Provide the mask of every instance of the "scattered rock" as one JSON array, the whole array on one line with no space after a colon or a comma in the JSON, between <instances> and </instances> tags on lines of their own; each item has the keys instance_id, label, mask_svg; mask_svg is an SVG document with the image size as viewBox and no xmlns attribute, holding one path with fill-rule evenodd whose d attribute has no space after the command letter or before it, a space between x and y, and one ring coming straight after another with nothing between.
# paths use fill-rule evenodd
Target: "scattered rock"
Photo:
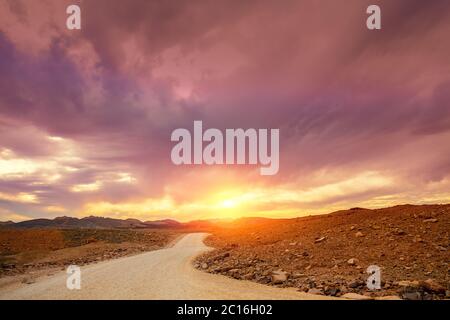
<instances>
[{"instance_id":1,"label":"scattered rock","mask_svg":"<svg viewBox=\"0 0 450 320\"><path fill-rule=\"evenodd\" d=\"M243 280L252 280L254 277L255 276L254 273L248 273L243 276L242 277Z\"/></svg>"},{"instance_id":2,"label":"scattered rock","mask_svg":"<svg viewBox=\"0 0 450 320\"><path fill-rule=\"evenodd\" d=\"M315 243L319 243L325 240L326 240L326 236L322 236L324 237L321 237L315 240Z\"/></svg>"},{"instance_id":3,"label":"scattered rock","mask_svg":"<svg viewBox=\"0 0 450 320\"><path fill-rule=\"evenodd\" d=\"M344 294L348 292L348 290L346 286L342 285L339 289L340 293Z\"/></svg>"},{"instance_id":4,"label":"scattered rock","mask_svg":"<svg viewBox=\"0 0 450 320\"><path fill-rule=\"evenodd\" d=\"M401 294L402 299L409 300L423 300L421 292L417 292L419 291L415 292L405 292Z\"/></svg>"},{"instance_id":5,"label":"scattered rock","mask_svg":"<svg viewBox=\"0 0 450 320\"><path fill-rule=\"evenodd\" d=\"M397 228L396 228L393 233L398 236L406 235L406 232L404 230Z\"/></svg>"},{"instance_id":6,"label":"scattered rock","mask_svg":"<svg viewBox=\"0 0 450 320\"><path fill-rule=\"evenodd\" d=\"M312 288L308 290L307 293L312 294L318 295L322 295L324 294L322 290L320 289L314 288Z\"/></svg>"},{"instance_id":7,"label":"scattered rock","mask_svg":"<svg viewBox=\"0 0 450 320\"><path fill-rule=\"evenodd\" d=\"M423 220L424 223L434 223L438 222L438 219L432 218L428 219Z\"/></svg>"},{"instance_id":8,"label":"scattered rock","mask_svg":"<svg viewBox=\"0 0 450 320\"><path fill-rule=\"evenodd\" d=\"M441 294L445 293L446 289L446 288L437 282L433 279L428 279L425 281L421 281L419 285L427 291L432 293L436 293Z\"/></svg>"},{"instance_id":9,"label":"scattered rock","mask_svg":"<svg viewBox=\"0 0 450 320\"><path fill-rule=\"evenodd\" d=\"M331 288L327 288L329 289L325 290L325 294L328 295L333 296L337 296L337 295L339 292L340 291L339 288L333 287Z\"/></svg>"},{"instance_id":10,"label":"scattered rock","mask_svg":"<svg viewBox=\"0 0 450 320\"><path fill-rule=\"evenodd\" d=\"M286 281L287 279L287 272L285 272L281 270L277 270L272 272L271 279L274 284L280 284Z\"/></svg>"},{"instance_id":11,"label":"scattered rock","mask_svg":"<svg viewBox=\"0 0 450 320\"><path fill-rule=\"evenodd\" d=\"M450 205L444 207L445 213L434 216L431 214L435 207L400 206L395 208L358 212L358 216L347 211L339 212L324 219L320 217L310 217L294 219L287 224L281 221L268 222L261 226L237 227L233 229L221 231L205 242L218 250L205 254L206 258L199 259L200 267L203 261L208 263L207 271L226 275L234 278L254 281L265 284L297 288L305 293L314 288L313 293L339 297L348 293L367 295L374 299L441 299L450 298L450 288L447 280L450 269L446 257L450 244L447 240L445 226L450 217ZM373 263L383 267L381 290L370 291L365 284L367 279L366 268ZM439 219L439 223L423 223L424 219ZM229 252L229 259L220 259L224 252ZM363 240L370 248L360 245ZM240 243L232 248L231 243ZM255 241L255 237L260 237L261 241ZM434 281L424 282L431 277ZM233 272L227 272L233 269L238 269ZM293 271L288 273L280 270Z\"/></svg>"},{"instance_id":12,"label":"scattered rock","mask_svg":"<svg viewBox=\"0 0 450 320\"><path fill-rule=\"evenodd\" d=\"M205 270L206 269L208 268L208 264L206 263L202 263L201 268Z\"/></svg>"},{"instance_id":13,"label":"scattered rock","mask_svg":"<svg viewBox=\"0 0 450 320\"><path fill-rule=\"evenodd\" d=\"M25 277L22 279L22 283L27 284L32 284L36 282L36 280L34 278L30 277Z\"/></svg>"},{"instance_id":14,"label":"scattered rock","mask_svg":"<svg viewBox=\"0 0 450 320\"><path fill-rule=\"evenodd\" d=\"M225 253L220 257L224 259L225 258L229 257L231 255L229 254L231 253L227 252Z\"/></svg>"},{"instance_id":15,"label":"scattered rock","mask_svg":"<svg viewBox=\"0 0 450 320\"><path fill-rule=\"evenodd\" d=\"M352 282L348 284L348 286L353 289L365 286L365 282L361 280L357 280ZM342 288L341 291L343 291Z\"/></svg>"}]
</instances>

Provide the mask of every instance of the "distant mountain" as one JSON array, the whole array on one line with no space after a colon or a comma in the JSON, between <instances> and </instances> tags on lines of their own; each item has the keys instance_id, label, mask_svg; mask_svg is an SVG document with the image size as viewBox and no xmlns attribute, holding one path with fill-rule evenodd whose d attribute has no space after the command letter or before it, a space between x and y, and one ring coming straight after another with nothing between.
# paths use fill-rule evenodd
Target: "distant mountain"
<instances>
[{"instance_id":1,"label":"distant mountain","mask_svg":"<svg viewBox=\"0 0 450 320\"><path fill-rule=\"evenodd\" d=\"M168 220L149 221L143 222L137 219L118 219L92 216L81 218L67 217L63 217L58 217L54 219L35 219L16 223L9 221L0 223L0 227L5 227L17 229L38 228L60 228L64 229L77 228L108 229L127 229L150 228L178 228L184 225L174 220Z\"/></svg>"},{"instance_id":2,"label":"distant mountain","mask_svg":"<svg viewBox=\"0 0 450 320\"><path fill-rule=\"evenodd\" d=\"M14 224L14 222L12 221L8 221L4 222L0 221L0 227L4 226L8 226Z\"/></svg>"},{"instance_id":3,"label":"distant mountain","mask_svg":"<svg viewBox=\"0 0 450 320\"><path fill-rule=\"evenodd\" d=\"M236 220L224 219L198 220L182 223L172 219L168 219L143 222L137 219L118 219L112 218L91 216L79 218L63 216L52 219L36 219L15 223L11 221L5 222L0 222L0 228L21 229L27 229L38 228L45 229L49 228L58 229L75 229L79 228L90 229L166 229L186 229L200 231L207 231L218 226L226 227L229 226L231 227L242 224L249 225L256 225L268 222L271 219L263 218L241 218Z\"/></svg>"},{"instance_id":4,"label":"distant mountain","mask_svg":"<svg viewBox=\"0 0 450 320\"><path fill-rule=\"evenodd\" d=\"M169 228L178 228L183 226L183 224L175 220L169 219L163 219L165 220L149 221L144 222L145 225L158 228L164 227Z\"/></svg>"}]
</instances>

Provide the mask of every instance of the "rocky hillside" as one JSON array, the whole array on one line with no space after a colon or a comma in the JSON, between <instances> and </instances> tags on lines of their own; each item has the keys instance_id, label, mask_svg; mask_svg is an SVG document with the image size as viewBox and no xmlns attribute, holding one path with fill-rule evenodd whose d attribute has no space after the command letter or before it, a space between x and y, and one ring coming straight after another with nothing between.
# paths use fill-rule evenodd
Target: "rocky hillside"
<instances>
[{"instance_id":1,"label":"rocky hillside","mask_svg":"<svg viewBox=\"0 0 450 320\"><path fill-rule=\"evenodd\" d=\"M68 217L64 216L51 219L42 218L29 220L15 223L11 221L4 222L0 222L0 229L183 229L191 231L206 231L216 225L221 223L221 221L211 220L199 220L181 223L175 220L169 219L150 221L141 221L137 219L119 219L104 217L91 216L82 218Z\"/></svg>"},{"instance_id":2,"label":"rocky hillside","mask_svg":"<svg viewBox=\"0 0 450 320\"><path fill-rule=\"evenodd\" d=\"M181 223L173 220L148 221L144 222L137 219L119 219L100 217L90 216L79 219L72 217L58 217L54 219L35 219L16 223L10 222L2 223L0 226L11 229L47 228L56 229L84 228L95 229L95 228L104 229L113 229L117 228L122 229L153 228L174 228L181 227Z\"/></svg>"},{"instance_id":3,"label":"rocky hillside","mask_svg":"<svg viewBox=\"0 0 450 320\"><path fill-rule=\"evenodd\" d=\"M361 294L357 297L369 297L395 295L405 299L436 299L450 297L450 205L434 205L420 206L405 205L375 210L356 208L324 215L282 220L241 220L215 231L213 235L207 239L207 243L218 249L201 256L195 266L208 272L222 274L238 279L254 281L265 284L286 287L294 287L306 292L336 296ZM369 291L366 285L368 275L365 270L372 264L381 267L382 290Z\"/></svg>"}]
</instances>

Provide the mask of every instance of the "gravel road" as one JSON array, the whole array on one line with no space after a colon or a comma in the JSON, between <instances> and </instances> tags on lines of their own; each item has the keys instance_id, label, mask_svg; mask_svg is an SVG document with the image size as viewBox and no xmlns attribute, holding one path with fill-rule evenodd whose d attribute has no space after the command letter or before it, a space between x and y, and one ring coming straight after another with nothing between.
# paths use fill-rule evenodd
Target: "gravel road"
<instances>
[{"instance_id":1,"label":"gravel road","mask_svg":"<svg viewBox=\"0 0 450 320\"><path fill-rule=\"evenodd\" d=\"M128 257L121 258L81 267L81 290L68 290L66 286L67 274L62 271L57 274L40 278L33 284L19 284L0 288L0 299L176 299L180 300L191 299L326 299L327 297L311 295L291 289L284 289L262 285L248 281L236 280L219 275L210 274L194 269L192 265L192 259L199 254L210 249L202 243L207 234L201 233L192 233L183 237L172 247Z\"/></svg>"}]
</instances>

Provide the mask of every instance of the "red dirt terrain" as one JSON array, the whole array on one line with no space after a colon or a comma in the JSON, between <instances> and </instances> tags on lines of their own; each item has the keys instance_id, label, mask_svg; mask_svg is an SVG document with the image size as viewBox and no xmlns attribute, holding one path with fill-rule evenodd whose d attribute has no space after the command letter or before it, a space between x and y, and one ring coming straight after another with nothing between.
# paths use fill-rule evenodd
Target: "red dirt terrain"
<instances>
[{"instance_id":1,"label":"red dirt terrain","mask_svg":"<svg viewBox=\"0 0 450 320\"><path fill-rule=\"evenodd\" d=\"M374 210L356 208L336 212L326 215L313 216L291 219L263 219L243 218L216 230L205 242L217 249L203 255L196 260L196 267L208 272L226 275L230 277L283 287L295 287L302 291L319 294L337 296L356 294L366 297L390 296L395 295L405 299L435 299L450 298L450 252L450 205L427 205L421 206L404 205ZM365 270L372 264L381 267L382 290L370 291L366 285L368 275Z\"/></svg>"},{"instance_id":2,"label":"red dirt terrain","mask_svg":"<svg viewBox=\"0 0 450 320\"><path fill-rule=\"evenodd\" d=\"M181 233L169 230L128 230L106 229L35 229L17 230L2 229L0 233L0 278L4 276L16 275L54 268L62 269L72 264L83 265L148 251L160 249L166 246ZM27 281L28 277L23 280Z\"/></svg>"}]
</instances>

